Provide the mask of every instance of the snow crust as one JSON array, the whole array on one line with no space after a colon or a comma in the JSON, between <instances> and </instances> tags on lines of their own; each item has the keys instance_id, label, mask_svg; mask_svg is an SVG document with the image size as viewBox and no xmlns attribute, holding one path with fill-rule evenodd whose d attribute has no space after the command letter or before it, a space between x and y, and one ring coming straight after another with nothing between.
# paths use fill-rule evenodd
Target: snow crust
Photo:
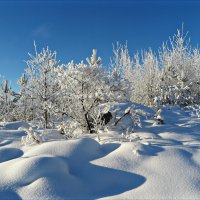
<instances>
[{"instance_id":1,"label":"snow crust","mask_svg":"<svg viewBox=\"0 0 200 200\"><path fill-rule=\"evenodd\" d=\"M24 126L29 127L29 125L22 122L5 123L0 130L0 199L110 199L199 199L200 195L200 120L189 112L179 107L167 108L163 110L161 114L165 120L165 124L152 126L156 119L153 119L154 111L143 106L136 105L137 108L149 114L142 117L142 122L143 128L137 128L137 130L129 135L128 139L124 138L116 131L108 131L100 134L101 139L99 143L95 135L86 136L79 139L63 140L56 132L53 138L53 132L50 132L48 140L48 133L45 133L45 141L40 144L29 146L25 146L21 145L21 137L27 134L19 127ZM126 108L130 104L122 104L121 107Z\"/></svg>"}]
</instances>

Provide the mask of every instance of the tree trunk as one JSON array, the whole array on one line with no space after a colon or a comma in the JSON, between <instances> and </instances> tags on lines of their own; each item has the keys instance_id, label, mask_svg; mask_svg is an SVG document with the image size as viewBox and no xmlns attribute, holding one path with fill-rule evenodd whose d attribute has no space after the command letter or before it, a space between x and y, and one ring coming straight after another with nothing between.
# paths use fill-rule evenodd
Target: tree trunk
<instances>
[{"instance_id":1,"label":"tree trunk","mask_svg":"<svg viewBox=\"0 0 200 200\"><path fill-rule=\"evenodd\" d=\"M44 112L44 128L46 129L48 125L48 113L46 109Z\"/></svg>"},{"instance_id":2,"label":"tree trunk","mask_svg":"<svg viewBox=\"0 0 200 200\"><path fill-rule=\"evenodd\" d=\"M90 124L88 117L88 116L87 112L85 115L85 119L87 124L87 128L91 134L91 132L92 132Z\"/></svg>"},{"instance_id":3,"label":"tree trunk","mask_svg":"<svg viewBox=\"0 0 200 200\"><path fill-rule=\"evenodd\" d=\"M43 102L46 102L47 100L47 71L45 71L44 74L44 97ZM44 109L44 121L45 119L44 124L44 128L46 129L47 128L48 120L48 113L47 109Z\"/></svg>"}]
</instances>

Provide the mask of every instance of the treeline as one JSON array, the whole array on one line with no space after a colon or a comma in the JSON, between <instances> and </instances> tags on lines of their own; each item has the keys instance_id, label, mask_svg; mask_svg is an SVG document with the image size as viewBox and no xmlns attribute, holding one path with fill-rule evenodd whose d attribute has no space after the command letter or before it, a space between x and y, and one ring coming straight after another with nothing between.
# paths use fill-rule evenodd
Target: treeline
<instances>
[{"instance_id":1,"label":"treeline","mask_svg":"<svg viewBox=\"0 0 200 200\"><path fill-rule=\"evenodd\" d=\"M36 46L34 55L29 54L30 58L26 63L27 65L25 72L18 81L20 88L19 92L13 92L10 87L9 81L3 81L1 85L0 102L1 109L0 116L0 121L10 121L19 120L40 122L44 128L53 127L55 122L61 123L65 122L65 127L72 131L78 127L84 130L91 132L101 124L102 112L101 104L105 105L111 102L131 101L151 106L160 106L164 104L175 104L183 106L191 104L200 104L200 53L198 48L193 48L190 44L190 40L179 30L167 43L163 43L162 47L155 53L150 49L131 56L128 50L127 44L123 45L117 43L113 48L113 55L109 67L102 66L100 57L97 58L97 51L93 50L92 57L86 59L87 63L82 62L77 64L73 62L66 64L60 64L56 58L56 52L52 51L47 48L38 53ZM106 108L107 113L110 108Z\"/></svg>"}]
</instances>

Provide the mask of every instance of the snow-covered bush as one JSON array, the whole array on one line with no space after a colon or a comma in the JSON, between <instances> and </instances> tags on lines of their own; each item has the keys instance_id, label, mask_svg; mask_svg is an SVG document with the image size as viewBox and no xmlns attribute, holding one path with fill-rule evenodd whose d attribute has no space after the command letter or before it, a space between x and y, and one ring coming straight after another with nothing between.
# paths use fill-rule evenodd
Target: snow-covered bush
<instances>
[{"instance_id":1,"label":"snow-covered bush","mask_svg":"<svg viewBox=\"0 0 200 200\"><path fill-rule=\"evenodd\" d=\"M158 110L155 115L154 118L157 120L155 124L154 122L154 125L160 124L164 124L165 123L164 118L161 113L162 113L162 109L158 109Z\"/></svg>"},{"instance_id":2,"label":"snow-covered bush","mask_svg":"<svg viewBox=\"0 0 200 200\"><path fill-rule=\"evenodd\" d=\"M91 129L91 133L96 133L98 136L98 138L100 138L99 135L98 135L100 132L105 130L108 122L112 118L112 114L109 112L105 113L104 111L106 111L98 107L99 108L94 109L94 111L90 114L89 119L89 121ZM78 138L82 136L85 133L84 130L79 123L72 119L68 119L67 121L63 121L60 125L57 126L58 129L60 134L66 139Z\"/></svg>"},{"instance_id":3,"label":"snow-covered bush","mask_svg":"<svg viewBox=\"0 0 200 200\"><path fill-rule=\"evenodd\" d=\"M129 132L129 130L127 130L127 132L121 134L122 138L121 139L122 142L132 142L136 143L142 141L140 140L144 139L132 132Z\"/></svg>"},{"instance_id":4,"label":"snow-covered bush","mask_svg":"<svg viewBox=\"0 0 200 200\"><path fill-rule=\"evenodd\" d=\"M132 107L129 107L124 110L120 110L120 109L117 111L118 113L116 117L115 116L114 126L120 128L125 133L134 132L134 127L141 127L142 125L141 126L140 116L139 116L134 108L134 106L130 106Z\"/></svg>"},{"instance_id":5,"label":"snow-covered bush","mask_svg":"<svg viewBox=\"0 0 200 200\"><path fill-rule=\"evenodd\" d=\"M77 122L73 120L69 120L65 122L63 122L59 125L57 127L59 131L60 134L63 135L64 138L67 139L77 138L81 136L82 134L80 127L79 129L79 124L75 123Z\"/></svg>"},{"instance_id":6,"label":"snow-covered bush","mask_svg":"<svg viewBox=\"0 0 200 200\"><path fill-rule=\"evenodd\" d=\"M42 143L42 139L38 133L34 131L31 127L29 129L25 128L21 127L23 128L20 128L20 130L24 130L27 134L27 136L22 136L21 141L22 145L29 146Z\"/></svg>"},{"instance_id":7,"label":"snow-covered bush","mask_svg":"<svg viewBox=\"0 0 200 200\"><path fill-rule=\"evenodd\" d=\"M188 106L184 107L185 110L191 112L190 114L193 116L198 116L196 117L200 118L200 105L196 104L195 104Z\"/></svg>"},{"instance_id":8,"label":"snow-covered bush","mask_svg":"<svg viewBox=\"0 0 200 200\"><path fill-rule=\"evenodd\" d=\"M194 108L195 115L199 118L200 118L200 105L195 105Z\"/></svg>"}]
</instances>

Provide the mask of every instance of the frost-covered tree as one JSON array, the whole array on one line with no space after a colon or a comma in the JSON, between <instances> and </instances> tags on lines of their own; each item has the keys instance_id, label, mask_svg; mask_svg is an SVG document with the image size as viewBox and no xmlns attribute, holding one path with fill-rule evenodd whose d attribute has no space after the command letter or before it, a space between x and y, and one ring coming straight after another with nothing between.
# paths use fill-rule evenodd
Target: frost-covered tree
<instances>
[{"instance_id":1,"label":"frost-covered tree","mask_svg":"<svg viewBox=\"0 0 200 200\"><path fill-rule=\"evenodd\" d=\"M119 101L129 100L131 99L133 86L131 83L132 79L132 69L133 63L132 59L129 54L128 50L128 46L127 43L124 45L122 45L117 42L117 44L115 45L113 45L113 57L111 57L110 62L110 69L109 84L111 85L111 89L114 94L115 92L115 96L120 98L117 100Z\"/></svg>"},{"instance_id":2,"label":"frost-covered tree","mask_svg":"<svg viewBox=\"0 0 200 200\"><path fill-rule=\"evenodd\" d=\"M142 65L144 72L142 81L143 81L142 85L144 85L144 91L143 91L145 95L144 99L146 99L146 104L152 106L154 98L158 95L158 91L160 86L160 74L159 63L157 57L152 51L150 48L149 50L143 53L142 58Z\"/></svg>"},{"instance_id":3,"label":"frost-covered tree","mask_svg":"<svg viewBox=\"0 0 200 200\"><path fill-rule=\"evenodd\" d=\"M125 76L128 70L131 68L132 64L132 59L129 54L127 42L125 45L123 45L118 42L117 41L116 45L113 45L113 57L111 57L110 61L111 71L116 71L123 76Z\"/></svg>"},{"instance_id":4,"label":"frost-covered tree","mask_svg":"<svg viewBox=\"0 0 200 200\"><path fill-rule=\"evenodd\" d=\"M126 75L128 78L129 82L131 82L132 86L132 93L131 100L138 103L142 103L143 104L152 106L154 98L158 93L159 84L160 80L159 78L160 74L159 62L156 55L153 53L151 49L147 50L149 51L142 51L141 54L137 53L135 54L133 59L132 66L127 72Z\"/></svg>"},{"instance_id":5,"label":"frost-covered tree","mask_svg":"<svg viewBox=\"0 0 200 200\"><path fill-rule=\"evenodd\" d=\"M30 108L30 102L28 92L26 89L26 84L27 86L28 79L25 74L23 74L18 81L19 87L20 85L19 97L16 103L17 105L16 111L18 114L18 118L19 120L28 121L32 119L32 114Z\"/></svg>"},{"instance_id":6,"label":"frost-covered tree","mask_svg":"<svg viewBox=\"0 0 200 200\"><path fill-rule=\"evenodd\" d=\"M127 43L126 45L120 45L118 42L116 46L113 50L114 55L111 61L111 67L112 73L116 73L119 80L117 82L121 84L117 89L121 87L126 92L124 93L129 94L131 100L135 102L143 103L151 106L153 102L153 98L157 95L157 91L159 86L159 74L160 72L159 67L159 63L156 55L152 51L150 48L148 51L140 52L142 54L136 53L133 59L129 54ZM126 87L123 87L123 84L125 81L129 81L129 87L126 89L128 84L124 84Z\"/></svg>"},{"instance_id":7,"label":"frost-covered tree","mask_svg":"<svg viewBox=\"0 0 200 200\"><path fill-rule=\"evenodd\" d=\"M191 103L200 101L200 84L199 80L200 70L199 48L191 48L190 41L187 37L187 34L184 34L183 31L178 30L178 32L169 40L169 44L164 43L161 49L160 48L157 55L151 49L137 53L132 58L129 54L127 44L123 45L117 44L113 51L114 56L111 60L111 72L121 81L117 81L117 83L123 83L124 78L130 82L132 87L129 87L129 92L132 101L152 106L155 102L159 100L161 104L171 103L173 104L186 105ZM118 92L120 87L116 87Z\"/></svg>"},{"instance_id":8,"label":"frost-covered tree","mask_svg":"<svg viewBox=\"0 0 200 200\"><path fill-rule=\"evenodd\" d=\"M195 93L194 88L198 83L198 79L194 73L198 73L199 64L198 63L198 51L192 49L189 38L188 40L186 35L188 34L184 35L183 31L178 30L176 34L170 39L170 45L163 44L162 50L160 54L160 62L162 67L161 84L161 95L164 103L170 103L174 104L175 103L181 105L186 105L193 102Z\"/></svg>"},{"instance_id":9,"label":"frost-covered tree","mask_svg":"<svg viewBox=\"0 0 200 200\"><path fill-rule=\"evenodd\" d=\"M142 103L145 101L145 89L144 80L145 72L143 68L141 63L141 59L139 53L137 53L134 55L132 68L130 69L128 75L127 74L128 79L130 82L132 86L131 97L131 99L133 102Z\"/></svg>"},{"instance_id":10,"label":"frost-covered tree","mask_svg":"<svg viewBox=\"0 0 200 200\"><path fill-rule=\"evenodd\" d=\"M199 105L200 101L200 78L199 80L200 74L200 53L198 48L193 48L192 51L192 63L190 67L190 75L192 82L190 84L191 93L193 97L194 101L194 103L198 103Z\"/></svg>"},{"instance_id":11,"label":"frost-covered tree","mask_svg":"<svg viewBox=\"0 0 200 200\"><path fill-rule=\"evenodd\" d=\"M118 102L130 100L139 103L152 106L155 105L169 104L187 105L190 103L200 103L200 53L198 48L192 48L189 40L183 32L179 30L169 41L169 44L164 43L158 53L154 53L151 49L134 54L133 57L130 56L127 43L124 45L117 43L113 48L113 55L109 66L105 68L102 67L100 57L97 58L97 51L93 50L92 58L87 58L87 64L82 63L76 64L73 62L59 66L56 57L56 52L52 52L48 48L44 49L39 53L35 47L35 55L29 54L30 58L26 63L28 67L25 72L19 80L20 88L19 94L14 93L10 88L6 80L1 86L0 102L1 106L1 118L7 117L6 113L13 116L17 119L28 121L31 120L41 121L44 128L50 126L52 122L63 122L61 130L70 130L69 134L67 138L71 137L73 132L78 128L90 132L95 131L105 125L100 121L102 120L101 105L113 101Z\"/></svg>"},{"instance_id":12,"label":"frost-covered tree","mask_svg":"<svg viewBox=\"0 0 200 200\"><path fill-rule=\"evenodd\" d=\"M96 59L96 50L93 50L92 58L87 58L88 64L85 64L82 62L78 64L70 63L57 69L58 76L57 81L62 91L62 98L63 106L61 112L62 112L77 124L77 128L78 127L85 131L93 132L94 125L91 123L97 121L94 116L96 110L100 104L106 103L115 99L108 83L108 77L102 66L100 64L100 58Z\"/></svg>"},{"instance_id":13,"label":"frost-covered tree","mask_svg":"<svg viewBox=\"0 0 200 200\"><path fill-rule=\"evenodd\" d=\"M59 90L58 86L55 81L56 75L55 69L58 65L58 61L56 59L56 52L49 50L49 48L44 49L39 53L37 50L35 43L34 42L35 50L35 55L29 54L30 58L26 63L28 67L25 71L25 74L21 77L20 81L21 91L21 102L25 107L28 105L28 109L31 114L33 119L41 121L44 128L46 128L49 126L51 116L53 113L52 105L55 103Z\"/></svg>"},{"instance_id":14,"label":"frost-covered tree","mask_svg":"<svg viewBox=\"0 0 200 200\"><path fill-rule=\"evenodd\" d=\"M10 83L8 80L3 80L3 81L0 85L0 120L11 121L15 120L14 116L13 115L13 111L15 107L14 100L14 93L11 88Z\"/></svg>"}]
</instances>

